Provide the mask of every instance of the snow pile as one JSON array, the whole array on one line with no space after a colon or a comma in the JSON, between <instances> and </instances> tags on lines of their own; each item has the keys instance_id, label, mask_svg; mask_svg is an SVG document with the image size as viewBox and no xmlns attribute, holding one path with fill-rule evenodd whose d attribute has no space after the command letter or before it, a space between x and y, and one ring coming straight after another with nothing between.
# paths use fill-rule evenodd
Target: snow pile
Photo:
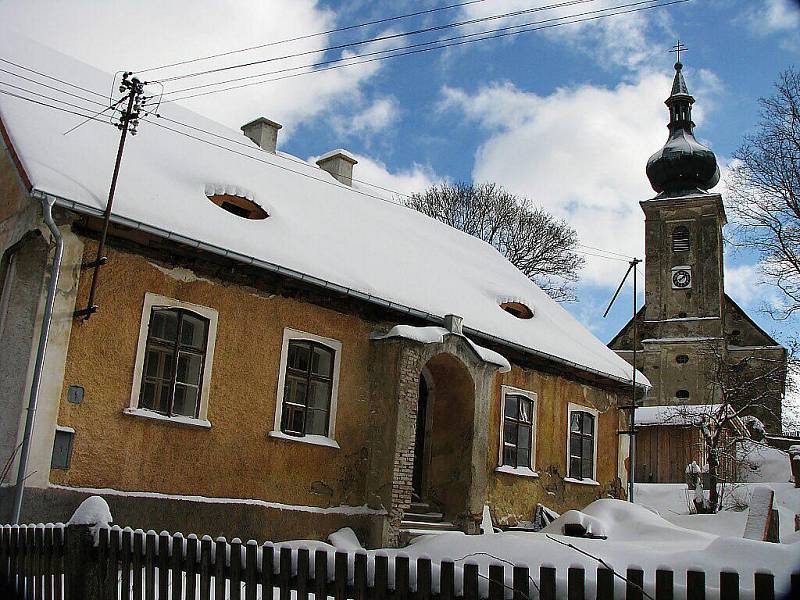
<instances>
[{"instance_id":1,"label":"snow pile","mask_svg":"<svg viewBox=\"0 0 800 600\"><path fill-rule=\"evenodd\" d=\"M778 594L789 586L789 574L797 567L797 552L790 546L719 536L683 528L669 522L641 506L617 500L603 499L594 502L575 516L564 515L541 532L506 532L488 536L483 535L469 536L459 532L448 532L432 536L424 536L403 550L389 549L376 552L389 556L390 569L389 580L393 582L393 558L401 554L410 557L412 585L415 580L415 560L425 557L433 559L433 584L438 585L438 560L452 560L456 562L456 595L461 593L461 570L466 562L479 564L481 594L488 593L488 569L491 564L520 564L531 566L531 575L538 586L539 565L556 566L560 586L566 583L567 567L581 567L586 570L586 598L595 598L596 572L601 558L619 573L624 573L628 567L644 569L645 590L653 596L655 569L668 567L677 573L701 569L708 573L709 597L713 597L719 579L714 574L726 569L740 572L742 591L752 590L754 572L769 572L775 575ZM572 519L602 528L608 540L562 536L560 532L565 522ZM374 573L373 560L375 551L367 551L369 577ZM624 597L624 582L618 582L618 597ZM511 582L511 569L506 569L509 586Z\"/></svg>"},{"instance_id":2,"label":"snow pile","mask_svg":"<svg viewBox=\"0 0 800 600\"><path fill-rule=\"evenodd\" d=\"M699 425L709 416L719 412L722 407L719 403L712 405L676 405L648 406L637 408L635 412L636 426L643 426L673 425L677 426L690 425Z\"/></svg>"},{"instance_id":3,"label":"snow pile","mask_svg":"<svg viewBox=\"0 0 800 600\"><path fill-rule=\"evenodd\" d=\"M637 504L655 511L670 522L685 528L712 533L722 536L741 537L747 519L750 500L754 490L759 487L766 487L774 492L774 505L779 514L780 538L782 542L792 538L794 531L794 516L800 513L800 488L795 488L792 483L754 483L729 484L720 487L723 501L723 510L716 514L706 515L691 514L691 492L685 484L635 484L634 498Z\"/></svg>"},{"instance_id":4,"label":"snow pile","mask_svg":"<svg viewBox=\"0 0 800 600\"><path fill-rule=\"evenodd\" d=\"M757 483L764 482L786 482L793 481L788 453L778 449L770 447L762 443L750 440L744 440L738 449L739 467L739 479L743 482Z\"/></svg>"},{"instance_id":5,"label":"snow pile","mask_svg":"<svg viewBox=\"0 0 800 600\"><path fill-rule=\"evenodd\" d=\"M113 519L110 509L105 499L99 496L92 496L85 499L76 510L66 525L76 525L109 526Z\"/></svg>"},{"instance_id":6,"label":"snow pile","mask_svg":"<svg viewBox=\"0 0 800 600\"><path fill-rule=\"evenodd\" d=\"M470 335L492 339L579 369L630 382L632 367L609 348L494 249L491 245L413 210L376 197L373 187L340 184L328 173L301 159L262 151L239 132L209 120L176 104L161 104L160 115L185 125L171 125L179 134L143 120L137 136L127 145L112 215L114 221L193 245L202 242L209 251L338 291L430 320L453 314L461 315ZM0 115L36 194L47 194L83 213L99 214L104 210L120 132L98 118L65 136L62 131L83 119L9 96L1 96ZM109 91L114 77L9 31L0 29L0 56L93 90ZM244 190L262 205L268 199L269 217L263 220L243 219L223 210L206 198L207 187ZM535 316L525 321L506 313L496 301L501 297L526 298ZM53 91L56 102L75 100ZM647 378L637 373L637 381L647 384Z\"/></svg>"}]
</instances>

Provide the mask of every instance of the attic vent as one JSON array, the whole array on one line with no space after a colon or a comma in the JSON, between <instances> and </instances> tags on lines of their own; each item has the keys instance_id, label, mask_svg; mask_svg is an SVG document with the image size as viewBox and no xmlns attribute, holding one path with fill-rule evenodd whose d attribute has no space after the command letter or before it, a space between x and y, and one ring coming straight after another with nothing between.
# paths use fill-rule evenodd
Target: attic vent
<instances>
[{"instance_id":1,"label":"attic vent","mask_svg":"<svg viewBox=\"0 0 800 600\"><path fill-rule=\"evenodd\" d=\"M529 319L533 317L533 311L526 305L520 302L505 302L500 304L500 308L517 318L522 319Z\"/></svg>"},{"instance_id":2,"label":"attic vent","mask_svg":"<svg viewBox=\"0 0 800 600\"><path fill-rule=\"evenodd\" d=\"M242 218L257 220L266 219L269 215L257 204L251 200L243 197L230 194L214 194L207 196L211 202L230 213Z\"/></svg>"}]
</instances>

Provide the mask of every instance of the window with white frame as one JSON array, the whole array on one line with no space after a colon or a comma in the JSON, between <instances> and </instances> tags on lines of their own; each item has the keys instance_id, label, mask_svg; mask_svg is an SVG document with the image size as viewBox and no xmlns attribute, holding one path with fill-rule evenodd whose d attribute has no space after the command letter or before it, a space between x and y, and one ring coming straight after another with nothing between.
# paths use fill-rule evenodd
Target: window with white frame
<instances>
[{"instance_id":1,"label":"window with white frame","mask_svg":"<svg viewBox=\"0 0 800 600\"><path fill-rule=\"evenodd\" d=\"M597 429L597 422L598 414L596 410L571 404L569 408L568 435L568 478L576 480L595 480Z\"/></svg>"},{"instance_id":2,"label":"window with white frame","mask_svg":"<svg viewBox=\"0 0 800 600\"><path fill-rule=\"evenodd\" d=\"M127 412L141 416L151 416L206 425L209 390L217 323L217 310L147 293L144 302L130 407Z\"/></svg>"},{"instance_id":3,"label":"window with white frame","mask_svg":"<svg viewBox=\"0 0 800 600\"><path fill-rule=\"evenodd\" d=\"M535 426L536 394L534 393L502 385L502 413L500 455L500 463L502 467L533 469L535 452Z\"/></svg>"},{"instance_id":4,"label":"window with white frame","mask_svg":"<svg viewBox=\"0 0 800 600\"><path fill-rule=\"evenodd\" d=\"M275 432L295 437L333 438L334 431L341 347L341 342L331 339L287 328L284 333L281 356L275 424Z\"/></svg>"}]
</instances>

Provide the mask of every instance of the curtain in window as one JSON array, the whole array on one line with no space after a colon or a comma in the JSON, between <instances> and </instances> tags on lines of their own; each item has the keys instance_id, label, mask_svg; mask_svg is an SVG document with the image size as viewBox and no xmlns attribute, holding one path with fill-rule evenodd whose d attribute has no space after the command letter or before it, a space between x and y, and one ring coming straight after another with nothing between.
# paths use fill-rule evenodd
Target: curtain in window
<instances>
[{"instance_id":1,"label":"curtain in window","mask_svg":"<svg viewBox=\"0 0 800 600\"><path fill-rule=\"evenodd\" d=\"M281 424L281 431L294 435L328 435L329 416L335 351L319 343L303 340L294 340L289 342L285 380Z\"/></svg>"},{"instance_id":2,"label":"curtain in window","mask_svg":"<svg viewBox=\"0 0 800 600\"><path fill-rule=\"evenodd\" d=\"M151 312L147 341L142 382L139 399L139 406L168 416L184 416L197 418L199 410L203 373L207 344L209 320L187 310L174 308L154 307Z\"/></svg>"},{"instance_id":3,"label":"curtain in window","mask_svg":"<svg viewBox=\"0 0 800 600\"><path fill-rule=\"evenodd\" d=\"M583 411L574 411L570 413L569 455L570 453L569 476L575 479L594 479L594 453L595 417L590 413Z\"/></svg>"},{"instance_id":4,"label":"curtain in window","mask_svg":"<svg viewBox=\"0 0 800 600\"><path fill-rule=\"evenodd\" d=\"M508 394L505 398L503 429L503 465L515 467L531 467L531 461L533 401L525 396Z\"/></svg>"}]
</instances>

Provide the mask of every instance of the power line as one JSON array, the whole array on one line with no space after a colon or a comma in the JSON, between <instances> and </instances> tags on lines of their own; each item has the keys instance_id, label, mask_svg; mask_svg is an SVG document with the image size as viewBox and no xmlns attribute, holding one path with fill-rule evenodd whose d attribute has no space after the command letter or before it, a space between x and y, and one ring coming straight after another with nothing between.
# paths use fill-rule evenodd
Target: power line
<instances>
[{"instance_id":1,"label":"power line","mask_svg":"<svg viewBox=\"0 0 800 600\"><path fill-rule=\"evenodd\" d=\"M98 105L103 105L103 103L90 99L44 83L8 70L0 68L0 72L7 74L40 86L46 88L56 91L62 94L86 101ZM47 76L42 74L42 76L48 77Z\"/></svg>"},{"instance_id":2,"label":"power line","mask_svg":"<svg viewBox=\"0 0 800 600\"><path fill-rule=\"evenodd\" d=\"M101 97L106 99L106 95L86 88L40 72L31 68L24 66L6 59L0 58L0 62L12 65L20 69L37 74L48 79L61 83L70 87L84 91Z\"/></svg>"},{"instance_id":3,"label":"power line","mask_svg":"<svg viewBox=\"0 0 800 600\"><path fill-rule=\"evenodd\" d=\"M556 27L601 19L627 14L660 8L676 4L685 3L692 0L673 0L645 6L639 6L661 0L641 0L632 3L535 22L528 24L509 27L503 30L515 28L526 27L531 24L546 23L550 21L563 21L535 27L530 27L517 31L508 31L475 39L462 39L477 35L483 35L490 32L482 32L457 37L460 41L378 57L345 64L337 64L316 70L282 76L188 95L164 100L164 103L179 101L252 86L342 68L426 52L509 36ZM619 11L606 13L577 19L574 17L617 9ZM219 82L211 85L221 85L227 82ZM248 78L266 75L262 74L250 76ZM340 60L352 60L356 56ZM624 10L619 9L629 7L637 7ZM575 19L568 22L564 19ZM404 49L402 47L393 50Z\"/></svg>"},{"instance_id":4,"label":"power line","mask_svg":"<svg viewBox=\"0 0 800 600\"><path fill-rule=\"evenodd\" d=\"M446 42L474 37L513 29L517 29L535 24L539 24L561 19L565 19L569 17L557 17L548 19L465 34L432 40L375 51L356 54L351 56L332 59L269 71L225 80L211 83L203 84L166 92L166 95L183 93L189 91L246 80L269 75L296 71L308 68L313 68L363 58L396 52L400 50L406 50L439 44ZM567 0L558 4L554 4L538 8L536 11L598 1L596 0ZM369 61L360 61L352 64L362 64ZM654 2L659 0L642 0L646 2ZM579 13L577 16L589 13Z\"/></svg>"},{"instance_id":5,"label":"power line","mask_svg":"<svg viewBox=\"0 0 800 600\"><path fill-rule=\"evenodd\" d=\"M149 68L136 70L135 73L149 72L203 61L278 45L346 31L365 27L414 17L465 6L483 2L487 0L471 0L469 1L403 14L323 31L280 40L248 47L219 53Z\"/></svg>"},{"instance_id":6,"label":"power line","mask_svg":"<svg viewBox=\"0 0 800 600\"><path fill-rule=\"evenodd\" d=\"M0 85L13 88L42 98L56 102L59 102L65 105L82 110L89 111L94 110L89 108L68 102L60 98L55 98L51 96L12 84L6 82L0 81ZM9 92L5 92L16 97L24 99L29 99ZM83 117L88 115L79 115Z\"/></svg>"},{"instance_id":7,"label":"power line","mask_svg":"<svg viewBox=\"0 0 800 600\"><path fill-rule=\"evenodd\" d=\"M81 113L66 109L30 98L25 97L5 90L0 90L0 94L11 96L23 100L45 107L71 114L86 118L90 118L98 122L113 126L113 124L103 119L95 118L85 113Z\"/></svg>"},{"instance_id":8,"label":"power line","mask_svg":"<svg viewBox=\"0 0 800 600\"><path fill-rule=\"evenodd\" d=\"M206 75L283 60L334 50L338 50L393 39L470 25L488 21L512 17L575 4L594 2L598 0L569 0L569 1L556 4L530 8L466 20L453 22L404 32L383 35L306 51L231 65L184 74L158 80L163 83Z\"/></svg>"}]
</instances>

